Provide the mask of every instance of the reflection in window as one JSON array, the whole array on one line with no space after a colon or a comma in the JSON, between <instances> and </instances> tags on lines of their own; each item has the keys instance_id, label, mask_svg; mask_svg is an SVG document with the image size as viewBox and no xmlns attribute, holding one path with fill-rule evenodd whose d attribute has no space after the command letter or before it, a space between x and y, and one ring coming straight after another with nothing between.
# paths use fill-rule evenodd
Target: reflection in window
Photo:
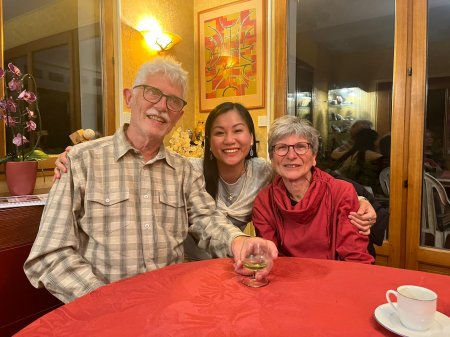
<instances>
[{"instance_id":1,"label":"reflection in window","mask_svg":"<svg viewBox=\"0 0 450 337\"><path fill-rule=\"evenodd\" d=\"M434 0L428 0L428 29L427 100L425 122L423 164L424 171L422 203L421 245L445 249L450 249L450 204L448 197L450 190L450 110L449 106L450 100L449 92L450 88L450 27L447 20L450 15L450 1Z\"/></svg>"},{"instance_id":2,"label":"reflection in window","mask_svg":"<svg viewBox=\"0 0 450 337\"><path fill-rule=\"evenodd\" d=\"M100 0L95 0L82 2L57 0L25 1L3 0L5 63L12 61L25 71L30 72L36 78L39 103L42 119L41 147L48 153L61 153L70 142L69 134L81 128L91 128L103 134L102 70L101 62L100 23Z\"/></svg>"},{"instance_id":3,"label":"reflection in window","mask_svg":"<svg viewBox=\"0 0 450 337\"><path fill-rule=\"evenodd\" d=\"M318 168L332 171L355 181L372 194L386 211L389 207L389 191L385 188L390 165L391 100L393 65L395 14L395 0L374 1L370 0L353 1L349 0L336 1L318 0L289 0L288 72L288 95L287 99L288 113L310 119L321 135L321 143L317 160ZM383 139L383 151L378 145ZM380 174L385 169L382 180Z\"/></svg>"}]
</instances>

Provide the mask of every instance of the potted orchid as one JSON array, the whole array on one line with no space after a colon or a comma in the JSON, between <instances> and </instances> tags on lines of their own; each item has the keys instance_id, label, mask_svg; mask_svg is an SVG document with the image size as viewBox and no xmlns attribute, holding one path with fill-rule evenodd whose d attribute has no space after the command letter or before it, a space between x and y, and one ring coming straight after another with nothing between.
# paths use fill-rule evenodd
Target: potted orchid
<instances>
[{"instance_id":1,"label":"potted orchid","mask_svg":"<svg viewBox=\"0 0 450 337\"><path fill-rule=\"evenodd\" d=\"M36 85L34 78L29 74L22 75L20 69L10 62L6 70L0 69L0 78L3 78L4 84L4 97L0 99L0 119L4 122L6 134L7 148L6 157L0 159L0 164L6 161L6 178L9 189L12 195L23 194L31 194L33 190L36 177L37 161L49 158L46 154L37 148L39 144L41 119L37 99L35 92L29 90L30 85L35 91ZM32 188L16 190L12 191L10 184L16 175L18 175L19 185L24 185L25 180L29 180L32 184ZM30 173L23 171L26 166Z\"/></svg>"}]
</instances>

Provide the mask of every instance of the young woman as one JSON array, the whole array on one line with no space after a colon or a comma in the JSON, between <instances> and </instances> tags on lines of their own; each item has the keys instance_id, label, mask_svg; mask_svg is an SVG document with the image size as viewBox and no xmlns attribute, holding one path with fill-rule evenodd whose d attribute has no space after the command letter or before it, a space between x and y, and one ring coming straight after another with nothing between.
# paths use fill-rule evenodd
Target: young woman
<instances>
[{"instance_id":1,"label":"young woman","mask_svg":"<svg viewBox=\"0 0 450 337\"><path fill-rule=\"evenodd\" d=\"M226 215L229 220L243 231L251 219L253 202L258 192L272 180L272 170L269 162L263 159L257 158L256 142L254 125L250 114L246 108L238 103L224 102L210 112L205 124L205 143L203 159L192 158L191 161L195 168L204 173L207 192L216 200L217 208ZM199 248L189 235L185 243L185 252L187 259L197 260L211 258L207 252Z\"/></svg>"}]
</instances>

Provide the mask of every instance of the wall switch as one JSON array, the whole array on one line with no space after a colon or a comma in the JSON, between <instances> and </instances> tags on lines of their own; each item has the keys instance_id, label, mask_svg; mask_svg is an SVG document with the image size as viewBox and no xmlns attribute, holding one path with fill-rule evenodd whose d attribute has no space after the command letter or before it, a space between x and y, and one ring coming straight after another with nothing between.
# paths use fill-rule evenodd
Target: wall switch
<instances>
[{"instance_id":1,"label":"wall switch","mask_svg":"<svg viewBox=\"0 0 450 337\"><path fill-rule=\"evenodd\" d=\"M265 127L269 126L267 124L267 116L258 116L258 127Z\"/></svg>"}]
</instances>

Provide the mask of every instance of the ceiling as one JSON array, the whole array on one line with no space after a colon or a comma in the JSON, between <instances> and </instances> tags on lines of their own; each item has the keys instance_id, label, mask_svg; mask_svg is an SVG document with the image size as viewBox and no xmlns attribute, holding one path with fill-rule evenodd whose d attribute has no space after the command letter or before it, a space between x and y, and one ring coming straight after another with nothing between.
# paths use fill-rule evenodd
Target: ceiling
<instances>
[{"instance_id":1,"label":"ceiling","mask_svg":"<svg viewBox=\"0 0 450 337\"><path fill-rule=\"evenodd\" d=\"M6 21L16 16L21 15L42 7L56 1L54 0L3 0L3 12L4 20Z\"/></svg>"}]
</instances>

